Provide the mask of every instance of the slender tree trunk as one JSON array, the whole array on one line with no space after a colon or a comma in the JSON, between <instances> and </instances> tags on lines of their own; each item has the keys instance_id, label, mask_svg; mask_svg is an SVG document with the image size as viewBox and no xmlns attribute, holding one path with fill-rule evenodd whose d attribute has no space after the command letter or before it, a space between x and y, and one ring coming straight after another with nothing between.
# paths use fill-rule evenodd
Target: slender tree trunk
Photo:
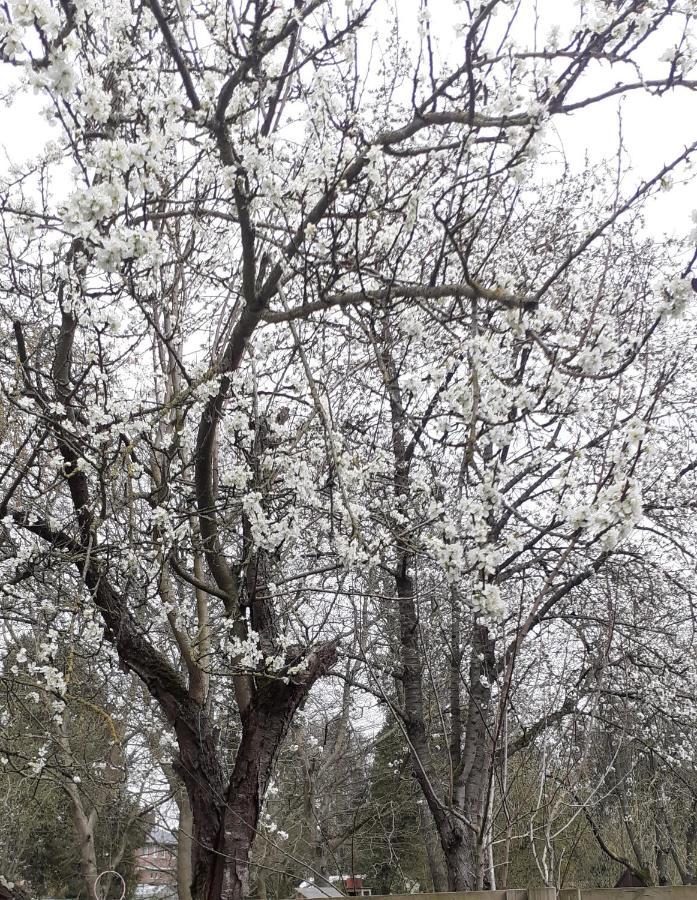
<instances>
[{"instance_id":1,"label":"slender tree trunk","mask_svg":"<svg viewBox=\"0 0 697 900\"><path fill-rule=\"evenodd\" d=\"M685 866L686 874L682 881L686 884L693 884L697 882L696 873L696 868L695 853L697 846L697 797L692 802L690 813L689 822L685 837Z\"/></svg>"},{"instance_id":2,"label":"slender tree trunk","mask_svg":"<svg viewBox=\"0 0 697 900\"><path fill-rule=\"evenodd\" d=\"M183 791L178 801L179 811L179 821L177 835L177 888L179 900L192 900L191 885L193 880L192 857L193 814L188 798Z\"/></svg>"},{"instance_id":3,"label":"slender tree trunk","mask_svg":"<svg viewBox=\"0 0 697 900\"><path fill-rule=\"evenodd\" d=\"M444 892L448 890L448 875L444 857L431 813L425 804L421 803L419 807L419 829L425 845L434 892Z\"/></svg>"},{"instance_id":4,"label":"slender tree trunk","mask_svg":"<svg viewBox=\"0 0 697 900\"><path fill-rule=\"evenodd\" d=\"M471 683L464 754L455 744L461 732L459 713L459 687L453 683L460 675L452 666L450 689L452 700L457 698L451 724L450 752L454 767L448 802L444 803L437 790L437 774L431 759L424 709L423 652L419 631L419 612L413 572L415 559L414 548L400 524L409 519L410 465L413 446L406 441L406 420L398 373L390 351L391 333L389 320L385 319L381 338L382 346L378 351L390 405L392 448L394 459L393 479L398 517L395 533L395 586L397 595L402 667L401 677L404 727L408 738L414 776L421 788L434 819L445 859L449 891L469 891L476 887L480 864L478 832L482 822L488 781L484 770L490 757L486 721L490 705L490 688L483 688L482 683L491 666L489 657L484 664L479 661L482 640L485 644L488 633L475 631L479 640L473 649ZM459 627L456 616L451 622L451 641L459 641ZM453 646L453 656L459 649Z\"/></svg>"},{"instance_id":5,"label":"slender tree trunk","mask_svg":"<svg viewBox=\"0 0 697 900\"><path fill-rule=\"evenodd\" d=\"M662 824L661 820L662 816L656 815L654 821L654 830L656 846L655 851L656 868L658 884L665 887L671 883L669 871L669 849L665 845L668 840L666 835L662 831Z\"/></svg>"},{"instance_id":6,"label":"slender tree trunk","mask_svg":"<svg viewBox=\"0 0 697 900\"><path fill-rule=\"evenodd\" d=\"M503 811L506 818L506 829L503 847L503 858L500 865L497 885L499 889L506 889L508 885L508 874L510 863L512 839L513 835L513 822L509 807L508 782L508 724L507 711L504 706L501 711L502 717L502 723L501 748L502 752L501 767L501 782L502 804Z\"/></svg>"},{"instance_id":7,"label":"slender tree trunk","mask_svg":"<svg viewBox=\"0 0 697 900\"><path fill-rule=\"evenodd\" d=\"M64 788L70 800L72 817L78 840L81 873L84 883L88 900L99 900L97 880L99 874L97 866L94 834L97 821L97 813L95 809L87 813L77 784L72 781L64 782ZM74 771L73 758L64 723L59 726L58 741L64 754L64 762L68 771Z\"/></svg>"},{"instance_id":8,"label":"slender tree trunk","mask_svg":"<svg viewBox=\"0 0 697 900\"><path fill-rule=\"evenodd\" d=\"M96 816L93 811L89 816L85 815L81 802L77 804L73 801L73 819L77 831L80 851L80 868L89 900L99 900L97 881L99 873L97 866L94 838L94 829L96 822Z\"/></svg>"},{"instance_id":9,"label":"slender tree trunk","mask_svg":"<svg viewBox=\"0 0 697 900\"><path fill-rule=\"evenodd\" d=\"M463 750L454 790L454 806L465 818L467 825L461 825L461 838L450 851L451 855L457 850L461 855L461 861L449 867L450 890L475 890L482 882L481 841L485 820L493 755L491 735L492 708L491 701L491 684L495 663L493 642L486 627L475 618L470 655L469 692ZM447 860L448 851L444 845Z\"/></svg>"}]
</instances>

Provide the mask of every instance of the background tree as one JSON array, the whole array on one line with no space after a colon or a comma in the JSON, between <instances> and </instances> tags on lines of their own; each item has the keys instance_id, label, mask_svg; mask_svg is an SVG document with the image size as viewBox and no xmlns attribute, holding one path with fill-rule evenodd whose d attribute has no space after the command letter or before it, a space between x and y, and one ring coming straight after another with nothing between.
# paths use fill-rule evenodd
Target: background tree
<instances>
[{"instance_id":1,"label":"background tree","mask_svg":"<svg viewBox=\"0 0 697 900\"><path fill-rule=\"evenodd\" d=\"M146 812L153 807L154 789L140 743L142 732L119 714L124 711L108 697L108 689L97 668L77 654L60 665L57 646L50 638L35 647L23 642L8 657L9 666L3 679L3 720L0 735L1 782L6 796L4 807L3 873L12 880L26 877L34 890L53 895L97 897L97 877L105 868L119 871L132 888L134 881L134 849L143 842ZM109 884L102 879L102 888L107 896ZM138 772L138 776L128 775L131 767ZM59 674L59 667L66 672L65 681Z\"/></svg>"}]
</instances>

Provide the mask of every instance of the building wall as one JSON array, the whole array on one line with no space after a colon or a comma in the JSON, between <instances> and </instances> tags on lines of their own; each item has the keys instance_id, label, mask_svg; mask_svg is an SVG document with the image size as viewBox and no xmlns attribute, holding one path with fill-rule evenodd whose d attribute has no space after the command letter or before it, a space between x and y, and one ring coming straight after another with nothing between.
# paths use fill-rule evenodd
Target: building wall
<instances>
[{"instance_id":1,"label":"building wall","mask_svg":"<svg viewBox=\"0 0 697 900\"><path fill-rule=\"evenodd\" d=\"M158 845L147 845L136 851L136 869L139 883L150 885L174 884L176 880L176 858L172 851Z\"/></svg>"}]
</instances>

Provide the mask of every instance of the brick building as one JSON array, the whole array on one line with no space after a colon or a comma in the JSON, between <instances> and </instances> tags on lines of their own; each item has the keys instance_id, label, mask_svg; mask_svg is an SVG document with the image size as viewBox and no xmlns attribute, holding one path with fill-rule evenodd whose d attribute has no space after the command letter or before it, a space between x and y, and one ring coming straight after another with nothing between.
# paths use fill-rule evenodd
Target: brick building
<instances>
[{"instance_id":1,"label":"brick building","mask_svg":"<svg viewBox=\"0 0 697 900\"><path fill-rule=\"evenodd\" d=\"M152 828L148 834L145 843L136 850L136 869L139 886L138 895L144 895L154 893L149 889L162 888L176 888L176 838L172 832L162 828Z\"/></svg>"}]
</instances>

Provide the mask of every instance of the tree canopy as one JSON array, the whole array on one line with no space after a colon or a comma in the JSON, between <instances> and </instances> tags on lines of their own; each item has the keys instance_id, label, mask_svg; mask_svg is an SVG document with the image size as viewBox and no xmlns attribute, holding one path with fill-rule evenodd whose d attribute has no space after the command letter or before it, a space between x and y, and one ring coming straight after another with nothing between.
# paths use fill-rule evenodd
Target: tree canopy
<instances>
[{"instance_id":1,"label":"tree canopy","mask_svg":"<svg viewBox=\"0 0 697 900\"><path fill-rule=\"evenodd\" d=\"M0 49L10 105L49 121L51 138L0 178L0 544L3 683L43 735L22 746L3 712L0 749L7 778L48 776L51 759L69 796L85 890L97 900L99 865L81 775L104 763L68 747L73 671L93 671L104 696L81 698L133 733L141 779L146 757L157 762L189 827L180 829L179 887L181 899L234 900L250 894L250 863L262 865L266 794L276 786L296 714L314 697L327 719L323 740L334 769L305 764L306 795L341 778L354 716L393 733L422 800L394 820L424 835L434 884L465 890L506 881L510 848L523 834L543 882L558 884L571 830L580 824L611 859L657 879L694 877L694 824L666 822L667 781L692 797L695 687L693 616L694 376L690 271L697 255L688 223L667 237L651 226L656 195L689 181L696 146L665 135L665 162L649 175L634 168L622 131L622 109L639 95L657 103L695 90L696 8L686 0L585 0L581 3L422 2L409 9L383 0L118 0L11 0L0 7ZM631 854L610 846L597 821L604 803L629 805L633 777L652 797L658 856L624 814ZM321 876L346 836L341 803L308 808L300 833L311 858L292 859ZM563 153L566 122L609 108L606 158L576 165ZM363 764L372 768L372 803L384 789L368 741ZM677 828L693 835L679 853Z\"/></svg>"}]
</instances>

